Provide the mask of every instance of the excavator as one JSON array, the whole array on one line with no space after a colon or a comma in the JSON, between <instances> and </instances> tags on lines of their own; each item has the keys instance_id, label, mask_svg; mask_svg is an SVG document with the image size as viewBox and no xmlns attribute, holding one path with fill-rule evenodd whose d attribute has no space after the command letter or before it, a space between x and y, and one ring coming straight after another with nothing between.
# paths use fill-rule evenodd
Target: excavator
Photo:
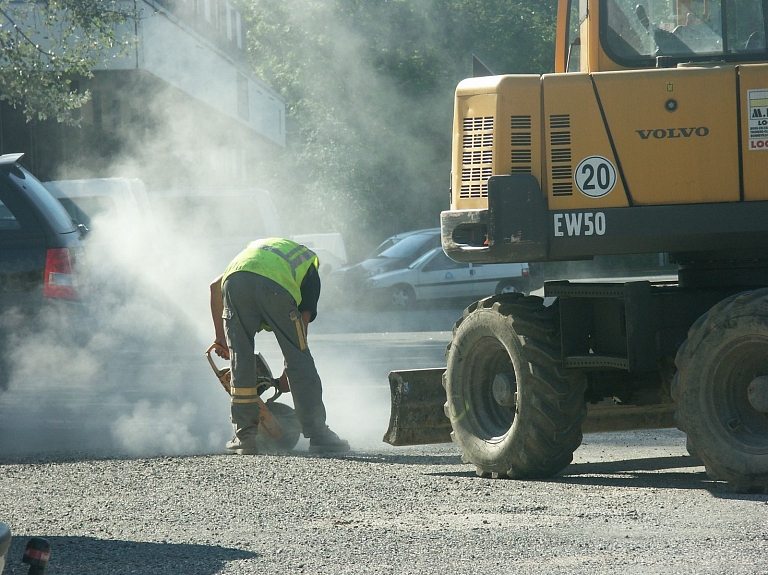
<instances>
[{"instance_id":1,"label":"excavator","mask_svg":"<svg viewBox=\"0 0 768 575\"><path fill-rule=\"evenodd\" d=\"M441 213L442 247L448 256L460 262L576 262L602 256L661 253L678 271L672 278L544 282L544 297L514 293L489 296L469 306L455 325L444 368L392 372L389 377L393 410L384 440L396 446L454 441L481 476L528 479L555 476L569 464L586 431L677 427L686 434L688 451L701 459L709 476L741 492L768 492L768 49L768 0L559 0L554 74L479 75L462 81L455 91L450 209Z\"/></svg>"}]
</instances>

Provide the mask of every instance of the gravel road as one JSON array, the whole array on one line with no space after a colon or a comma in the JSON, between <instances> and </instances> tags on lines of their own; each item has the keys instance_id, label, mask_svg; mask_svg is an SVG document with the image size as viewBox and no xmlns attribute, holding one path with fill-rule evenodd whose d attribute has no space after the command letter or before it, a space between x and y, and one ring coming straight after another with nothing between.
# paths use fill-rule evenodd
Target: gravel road
<instances>
[{"instance_id":1,"label":"gravel road","mask_svg":"<svg viewBox=\"0 0 768 575\"><path fill-rule=\"evenodd\" d=\"M353 452L339 457L309 456L304 439L292 455L228 456L219 453L229 433L228 402L201 354L209 340L194 341L174 352L142 343L149 353L130 355L128 365L103 373L95 369L102 346L52 354L69 360L49 365L25 347L32 361L23 364L18 385L4 394L0 403L0 520L9 524L15 536L4 575L27 574L21 559L27 538L46 537L53 548L48 575L368 574L614 574L768 574L768 495L734 495L724 483L709 481L699 461L686 455L684 436L675 430L588 435L563 475L544 482L479 479L452 445L396 449L381 442L389 414L388 370L440 365L455 312L337 316L311 329L312 346L324 382L331 426L352 441ZM280 354L269 338L259 347L275 365ZM56 383L65 377L72 382L67 388Z\"/></svg>"},{"instance_id":2,"label":"gravel road","mask_svg":"<svg viewBox=\"0 0 768 575\"><path fill-rule=\"evenodd\" d=\"M4 575L28 573L20 560L27 537L44 536L53 548L48 574L311 574L564 573L571 574L624 573L688 573L768 574L768 496L732 494L725 484L708 480L699 462L685 455L683 436L675 430L587 435L571 466L560 477L540 482L482 479L461 461L456 447L449 445L408 448L369 444L341 457L313 456L303 452L282 456L242 456L210 455L102 460L84 454L33 459L11 456L0 459L0 518L12 527L14 540Z\"/></svg>"}]
</instances>

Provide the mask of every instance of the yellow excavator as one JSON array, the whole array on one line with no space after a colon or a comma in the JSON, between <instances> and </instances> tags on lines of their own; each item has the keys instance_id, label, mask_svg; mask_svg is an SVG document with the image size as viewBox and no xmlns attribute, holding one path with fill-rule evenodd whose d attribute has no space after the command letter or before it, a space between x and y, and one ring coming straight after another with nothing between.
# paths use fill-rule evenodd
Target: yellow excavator
<instances>
[{"instance_id":1,"label":"yellow excavator","mask_svg":"<svg viewBox=\"0 0 768 575\"><path fill-rule=\"evenodd\" d=\"M689 452L701 458L711 478L728 481L737 491L768 491L768 95L768 0L559 0L554 74L480 76L461 81L455 95L450 209L441 214L442 248L455 261L482 263L579 261L605 255L664 254L677 266L677 275L666 281L546 281L543 298L513 293L490 296L469 306L454 327L445 368L391 372L392 413L384 440L396 446L454 440L482 477L539 478L556 475L570 463L585 431L677 427L686 433Z\"/></svg>"}]
</instances>

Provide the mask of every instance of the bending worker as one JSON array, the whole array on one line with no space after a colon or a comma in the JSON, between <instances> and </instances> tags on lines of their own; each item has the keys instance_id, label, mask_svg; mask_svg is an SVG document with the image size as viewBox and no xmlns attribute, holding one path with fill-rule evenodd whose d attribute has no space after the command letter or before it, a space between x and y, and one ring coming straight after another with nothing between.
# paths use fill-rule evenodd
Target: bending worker
<instances>
[{"instance_id":1,"label":"bending worker","mask_svg":"<svg viewBox=\"0 0 768 575\"><path fill-rule=\"evenodd\" d=\"M252 242L230 263L225 272L210 285L212 315L215 328L215 340L223 349L216 348L216 354L231 361L231 417L235 437L225 445L227 449L238 454L258 454L256 439L258 432L259 412L257 403L252 401L256 394L257 378L254 360L254 336L263 329L273 330L284 356L285 369L280 379L281 391L292 391L295 412L304 436L310 439L310 452L336 452L349 450L349 444L328 428L320 378L306 340L308 324L315 319L320 292L319 259L308 247L286 239L270 238Z\"/></svg>"}]
</instances>

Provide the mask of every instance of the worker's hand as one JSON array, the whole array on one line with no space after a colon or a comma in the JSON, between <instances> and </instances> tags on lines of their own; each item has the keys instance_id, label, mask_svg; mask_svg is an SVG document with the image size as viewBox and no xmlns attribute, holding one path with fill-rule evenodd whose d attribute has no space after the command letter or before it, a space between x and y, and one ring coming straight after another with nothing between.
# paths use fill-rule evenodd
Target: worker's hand
<instances>
[{"instance_id":1,"label":"worker's hand","mask_svg":"<svg viewBox=\"0 0 768 575\"><path fill-rule=\"evenodd\" d=\"M222 342L217 339L214 343L214 352L221 358L228 360L230 359L230 355L229 350L225 342Z\"/></svg>"},{"instance_id":2,"label":"worker's hand","mask_svg":"<svg viewBox=\"0 0 768 575\"><path fill-rule=\"evenodd\" d=\"M283 393L290 393L290 388L288 378L286 372L284 371L279 379L279 391Z\"/></svg>"}]
</instances>

